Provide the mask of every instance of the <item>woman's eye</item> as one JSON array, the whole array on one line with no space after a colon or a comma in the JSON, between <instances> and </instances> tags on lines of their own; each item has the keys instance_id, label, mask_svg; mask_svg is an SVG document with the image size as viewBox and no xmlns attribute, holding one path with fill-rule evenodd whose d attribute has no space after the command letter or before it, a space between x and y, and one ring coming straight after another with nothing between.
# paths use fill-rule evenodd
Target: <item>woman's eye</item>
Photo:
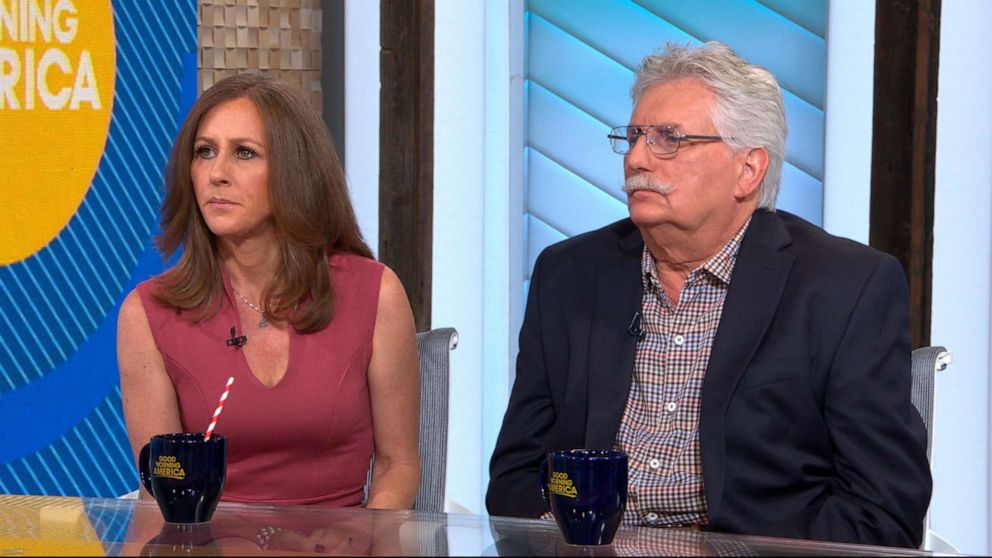
<instances>
[{"instance_id":1,"label":"woman's eye","mask_svg":"<svg viewBox=\"0 0 992 558\"><path fill-rule=\"evenodd\" d=\"M250 159L256 156L256 153L252 150L246 147L241 146L236 149L236 154L237 158L242 159Z\"/></svg>"},{"instance_id":2,"label":"woman's eye","mask_svg":"<svg viewBox=\"0 0 992 558\"><path fill-rule=\"evenodd\" d=\"M198 158L211 158L214 154L213 148L209 146L203 145L194 149L194 155Z\"/></svg>"}]
</instances>

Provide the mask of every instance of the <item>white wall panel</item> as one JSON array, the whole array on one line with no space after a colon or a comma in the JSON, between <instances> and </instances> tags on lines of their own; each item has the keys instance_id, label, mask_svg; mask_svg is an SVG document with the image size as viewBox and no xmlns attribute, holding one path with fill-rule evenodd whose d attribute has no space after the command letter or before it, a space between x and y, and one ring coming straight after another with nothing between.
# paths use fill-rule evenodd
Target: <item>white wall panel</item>
<instances>
[{"instance_id":1,"label":"white wall panel","mask_svg":"<svg viewBox=\"0 0 992 558\"><path fill-rule=\"evenodd\" d=\"M992 4L984 0L958 0L942 4L941 14L932 295L931 343L947 346L955 359L945 372L937 374L933 458L934 494L931 506L932 528L966 554L989 554L990 548L990 449L990 326L992 255L992 86Z\"/></svg>"}]
</instances>

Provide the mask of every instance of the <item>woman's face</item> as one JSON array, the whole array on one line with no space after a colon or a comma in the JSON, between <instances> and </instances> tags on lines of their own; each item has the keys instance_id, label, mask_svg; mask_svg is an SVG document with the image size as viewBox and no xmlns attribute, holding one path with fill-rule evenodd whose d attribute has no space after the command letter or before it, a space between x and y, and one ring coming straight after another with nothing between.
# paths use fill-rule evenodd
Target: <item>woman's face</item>
<instances>
[{"instance_id":1,"label":"woman's face","mask_svg":"<svg viewBox=\"0 0 992 558\"><path fill-rule=\"evenodd\" d=\"M262 118L254 103L245 97L218 104L201 119L194 141L194 151L190 169L197 203L208 227L214 235L236 243L252 237L271 235L273 230L272 214L269 193L269 173L268 152Z\"/></svg>"}]
</instances>

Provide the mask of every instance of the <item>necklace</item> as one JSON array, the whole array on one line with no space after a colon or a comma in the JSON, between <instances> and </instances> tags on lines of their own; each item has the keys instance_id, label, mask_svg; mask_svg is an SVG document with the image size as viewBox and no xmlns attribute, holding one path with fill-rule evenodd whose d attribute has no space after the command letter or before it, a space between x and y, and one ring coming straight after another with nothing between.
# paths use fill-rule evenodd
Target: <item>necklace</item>
<instances>
[{"instance_id":1,"label":"necklace","mask_svg":"<svg viewBox=\"0 0 992 558\"><path fill-rule=\"evenodd\" d=\"M232 286L232 290L241 301L246 304L249 308L258 313L261 317L257 327L264 328L268 326L268 321L264 311L253 304L247 299L235 290L234 290Z\"/></svg>"}]
</instances>

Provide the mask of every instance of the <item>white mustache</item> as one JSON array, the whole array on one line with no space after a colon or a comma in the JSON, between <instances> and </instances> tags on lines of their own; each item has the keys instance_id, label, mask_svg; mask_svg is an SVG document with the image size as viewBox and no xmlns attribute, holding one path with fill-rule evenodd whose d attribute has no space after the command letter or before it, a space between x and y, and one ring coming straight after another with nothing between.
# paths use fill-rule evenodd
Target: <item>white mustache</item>
<instances>
[{"instance_id":1,"label":"white mustache","mask_svg":"<svg viewBox=\"0 0 992 558\"><path fill-rule=\"evenodd\" d=\"M659 181L654 180L646 174L638 174L626 179L622 189L627 195L639 190L648 190L663 195L669 194L675 189L672 185L663 183Z\"/></svg>"}]
</instances>

